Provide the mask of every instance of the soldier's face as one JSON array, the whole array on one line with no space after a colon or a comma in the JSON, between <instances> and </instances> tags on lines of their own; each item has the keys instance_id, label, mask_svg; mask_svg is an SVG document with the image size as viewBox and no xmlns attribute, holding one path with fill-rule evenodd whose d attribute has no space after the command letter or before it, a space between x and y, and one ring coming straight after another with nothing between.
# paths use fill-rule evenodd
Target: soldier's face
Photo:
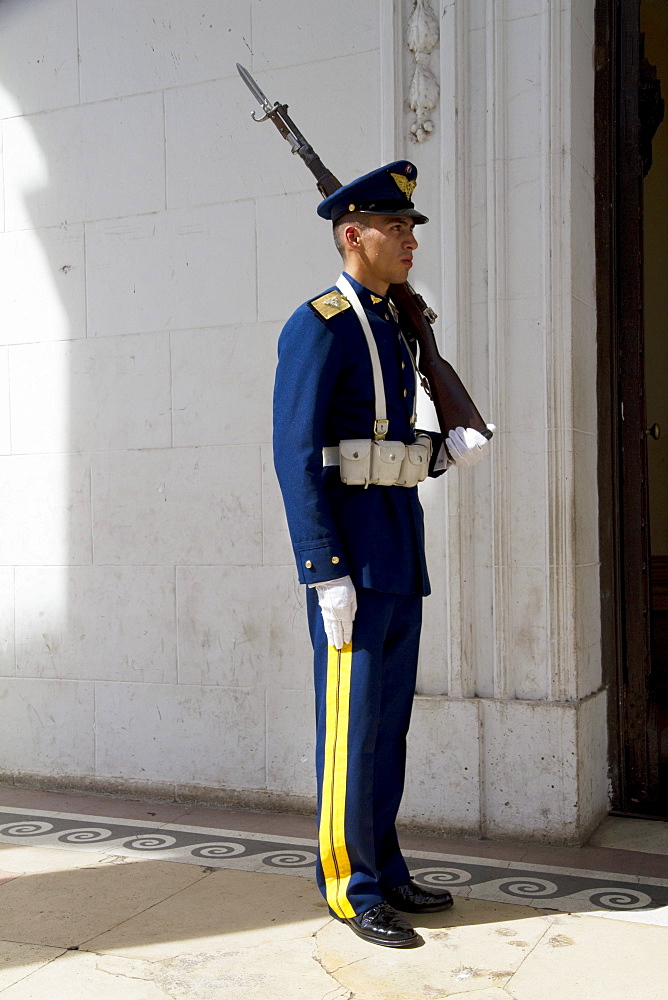
<instances>
[{"instance_id":1,"label":"soldier's face","mask_svg":"<svg viewBox=\"0 0 668 1000\"><path fill-rule=\"evenodd\" d=\"M360 279L365 286L384 295L389 285L406 281L413 262L413 253L418 245L414 235L414 220L409 217L374 215L368 217L367 228L358 229L358 258L366 277Z\"/></svg>"}]
</instances>

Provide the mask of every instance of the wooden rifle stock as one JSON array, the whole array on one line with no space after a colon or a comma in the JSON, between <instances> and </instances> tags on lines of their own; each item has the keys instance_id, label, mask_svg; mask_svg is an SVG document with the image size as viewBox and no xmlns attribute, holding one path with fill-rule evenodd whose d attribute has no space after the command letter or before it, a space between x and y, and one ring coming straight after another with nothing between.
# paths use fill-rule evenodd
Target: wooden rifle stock
<instances>
[{"instance_id":1,"label":"wooden rifle stock","mask_svg":"<svg viewBox=\"0 0 668 1000\"><path fill-rule=\"evenodd\" d=\"M441 431L445 436L456 426L473 428L489 439L493 436L455 370L439 353L432 327L436 316L417 292L407 283L390 285L389 294L398 312L400 325L406 337L416 341L419 349L417 364L418 370L423 377L422 383L433 402ZM288 115L286 104L271 104L245 68L237 64L239 73L264 110L263 118L252 117L257 121L271 120L292 147L292 152L300 157L315 177L318 190L326 198L342 186L341 182L327 169Z\"/></svg>"}]
</instances>

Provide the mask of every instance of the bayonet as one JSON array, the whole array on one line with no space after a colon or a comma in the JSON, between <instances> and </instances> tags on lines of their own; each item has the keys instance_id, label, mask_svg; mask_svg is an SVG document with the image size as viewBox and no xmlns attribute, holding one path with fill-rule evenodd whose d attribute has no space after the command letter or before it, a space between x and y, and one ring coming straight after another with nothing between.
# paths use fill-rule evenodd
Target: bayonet
<instances>
[{"instance_id":1,"label":"bayonet","mask_svg":"<svg viewBox=\"0 0 668 1000\"><path fill-rule=\"evenodd\" d=\"M283 137L290 143L293 154L300 157L315 177L317 186L323 197L327 197L342 186L335 176L328 170L289 116L287 104L271 103L248 71L237 62L237 71L265 113L259 118L253 111L250 116L257 122L271 120Z\"/></svg>"}]
</instances>

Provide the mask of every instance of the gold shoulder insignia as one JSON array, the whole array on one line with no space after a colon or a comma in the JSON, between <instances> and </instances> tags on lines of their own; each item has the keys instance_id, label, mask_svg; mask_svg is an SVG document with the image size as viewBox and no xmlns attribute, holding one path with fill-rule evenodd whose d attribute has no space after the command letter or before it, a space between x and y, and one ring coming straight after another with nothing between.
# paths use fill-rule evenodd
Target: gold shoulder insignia
<instances>
[{"instance_id":1,"label":"gold shoulder insignia","mask_svg":"<svg viewBox=\"0 0 668 1000\"><path fill-rule=\"evenodd\" d=\"M391 176L399 188L409 201L415 188L417 182L413 180L409 180L405 177L403 175L391 172Z\"/></svg>"},{"instance_id":2,"label":"gold shoulder insignia","mask_svg":"<svg viewBox=\"0 0 668 1000\"><path fill-rule=\"evenodd\" d=\"M350 303L339 291L333 291L324 294L308 303L323 319L327 320L350 308Z\"/></svg>"}]
</instances>

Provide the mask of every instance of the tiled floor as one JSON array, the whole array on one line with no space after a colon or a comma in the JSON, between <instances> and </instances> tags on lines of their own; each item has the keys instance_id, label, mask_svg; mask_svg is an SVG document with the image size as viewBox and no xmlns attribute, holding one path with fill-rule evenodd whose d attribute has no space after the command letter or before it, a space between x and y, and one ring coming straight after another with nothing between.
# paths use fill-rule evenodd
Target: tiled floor
<instances>
[{"instance_id":1,"label":"tiled floor","mask_svg":"<svg viewBox=\"0 0 668 1000\"><path fill-rule=\"evenodd\" d=\"M159 822L136 819L131 820L21 807L0 807L0 844L71 849L98 855L171 861L233 870L297 875L314 880L316 842L309 838L191 825L186 814L177 822ZM663 922L668 912L668 880L646 875L592 870L586 868L453 853L443 841L434 841L431 850L405 850L414 879L425 886L446 887L455 895L500 902L514 902L567 912L603 911L607 914L631 915L648 923ZM226 815L216 811L218 823Z\"/></svg>"},{"instance_id":2,"label":"tiled floor","mask_svg":"<svg viewBox=\"0 0 668 1000\"><path fill-rule=\"evenodd\" d=\"M609 818L588 847L569 849L404 835L401 839L413 873L424 884L448 886L457 898L454 910L414 921L424 946L397 952L364 943L329 915L313 884L314 824L310 817L286 816L0 788L0 997L4 1000L187 1000L275 1000L434 1000L460 994L471 1000L607 1000L664 1000L668 994L668 825Z\"/></svg>"}]
</instances>

